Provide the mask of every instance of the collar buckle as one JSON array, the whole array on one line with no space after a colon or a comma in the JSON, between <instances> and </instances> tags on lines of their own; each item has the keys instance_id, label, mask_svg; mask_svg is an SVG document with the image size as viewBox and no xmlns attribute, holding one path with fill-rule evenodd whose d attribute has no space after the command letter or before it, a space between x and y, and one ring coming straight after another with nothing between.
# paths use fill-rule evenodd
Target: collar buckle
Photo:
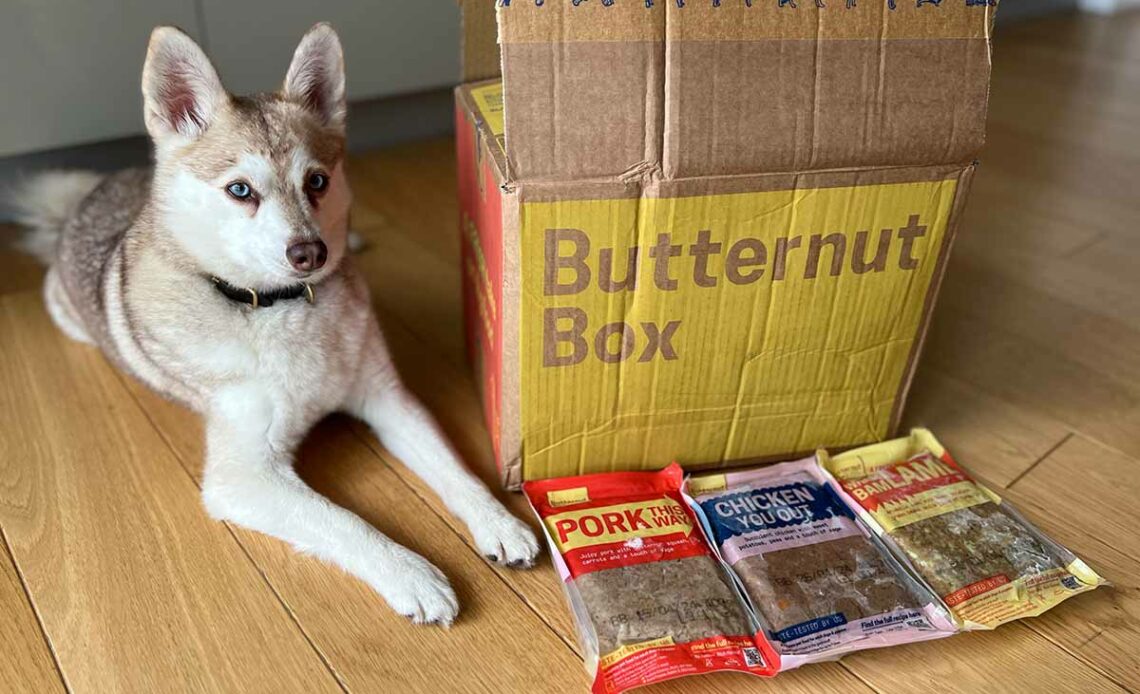
<instances>
[{"instance_id":1,"label":"collar buckle","mask_svg":"<svg viewBox=\"0 0 1140 694\"><path fill-rule=\"evenodd\" d=\"M308 304L315 304L315 291L312 285L308 283L301 283L283 289L271 290L260 293L252 287L241 287L232 285L217 277L212 276L208 278L221 294L232 301L248 305L253 308L268 307L279 301L303 297Z\"/></svg>"}]
</instances>

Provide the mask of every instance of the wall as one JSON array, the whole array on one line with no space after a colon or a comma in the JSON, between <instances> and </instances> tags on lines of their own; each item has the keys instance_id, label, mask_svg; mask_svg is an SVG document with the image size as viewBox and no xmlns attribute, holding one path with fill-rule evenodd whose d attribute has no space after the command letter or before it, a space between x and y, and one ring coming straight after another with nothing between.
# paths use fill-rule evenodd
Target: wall
<instances>
[{"instance_id":1,"label":"wall","mask_svg":"<svg viewBox=\"0 0 1140 694\"><path fill-rule=\"evenodd\" d=\"M1110 14L1118 11L1140 7L1140 0L1078 0L1078 4L1081 10L1101 14Z\"/></svg>"},{"instance_id":2,"label":"wall","mask_svg":"<svg viewBox=\"0 0 1140 694\"><path fill-rule=\"evenodd\" d=\"M459 21L457 3L445 0L415 2L336 0L315 2L260 0L5 0L0 23L0 136L0 157L142 134L143 128L139 81L149 33L156 24L175 24L196 38L210 54L228 88L239 93L271 90L281 84L293 51L302 34L318 20L330 21L340 34L347 56L349 99L359 101L442 88L453 84L459 72Z\"/></svg>"}]
</instances>

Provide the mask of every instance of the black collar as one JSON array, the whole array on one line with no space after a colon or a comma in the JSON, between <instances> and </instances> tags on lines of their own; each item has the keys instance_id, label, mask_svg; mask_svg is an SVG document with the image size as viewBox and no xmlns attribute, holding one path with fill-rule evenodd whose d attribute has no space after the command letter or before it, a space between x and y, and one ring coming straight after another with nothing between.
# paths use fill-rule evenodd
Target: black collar
<instances>
[{"instance_id":1,"label":"black collar","mask_svg":"<svg viewBox=\"0 0 1140 694\"><path fill-rule=\"evenodd\" d=\"M313 304L315 300L314 290L310 284L302 283L277 289L259 291L249 287L237 287L217 277L209 277L211 281L219 292L232 301L247 304L255 308L272 306L276 301L293 299L304 297L308 303Z\"/></svg>"}]
</instances>

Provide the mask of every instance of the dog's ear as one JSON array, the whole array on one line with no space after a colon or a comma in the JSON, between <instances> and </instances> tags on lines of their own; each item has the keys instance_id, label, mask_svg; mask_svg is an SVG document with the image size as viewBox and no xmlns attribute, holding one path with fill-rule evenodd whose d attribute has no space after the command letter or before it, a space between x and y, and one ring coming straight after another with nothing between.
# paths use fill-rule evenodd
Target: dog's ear
<instances>
[{"instance_id":1,"label":"dog's ear","mask_svg":"<svg viewBox=\"0 0 1140 694\"><path fill-rule=\"evenodd\" d=\"M228 96L212 64L198 45L188 36L175 27L157 27L151 34L142 80L146 126L152 137L159 143L174 137L184 140L195 139L208 129L228 100Z\"/></svg>"},{"instance_id":2,"label":"dog's ear","mask_svg":"<svg viewBox=\"0 0 1140 694\"><path fill-rule=\"evenodd\" d=\"M327 125L343 129L346 114L344 61L340 41L335 31L326 23L318 23L304 35L296 49L286 76L283 90L286 97L302 104L318 116Z\"/></svg>"}]
</instances>

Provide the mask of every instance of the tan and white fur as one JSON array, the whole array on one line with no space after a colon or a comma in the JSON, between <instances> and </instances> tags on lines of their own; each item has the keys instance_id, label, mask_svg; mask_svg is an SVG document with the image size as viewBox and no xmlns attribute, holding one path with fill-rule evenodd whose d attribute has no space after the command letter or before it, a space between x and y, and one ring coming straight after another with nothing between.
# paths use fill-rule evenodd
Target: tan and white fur
<instances>
[{"instance_id":1,"label":"tan and white fur","mask_svg":"<svg viewBox=\"0 0 1140 694\"><path fill-rule=\"evenodd\" d=\"M367 421L388 450L428 483L470 531L477 549L490 559L512 566L530 566L539 548L529 527L509 513L463 465L427 411L400 382L371 308L365 283L345 254L350 193L343 166L346 109L342 51L338 37L328 25L317 25L301 39L280 92L243 98L228 95L203 51L183 32L162 26L152 33L143 74L145 122L154 144L155 167L104 176L80 172L47 174L31 181L17 199L31 228L25 246L50 263L43 293L51 316L68 337L98 346L119 366L163 394L186 404L205 416L207 445L202 492L205 507L212 516L280 538L357 576L383 596L392 608L418 622L451 624L459 608L449 581L434 565L308 487L294 472L294 450L313 425L331 412L344 411ZM289 300L258 308L231 300L217 290L210 278L266 291L307 282L314 288L315 302ZM299 270L285 255L292 245L320 241L327 250L327 263ZM233 195L234 181L249 186L250 196Z\"/></svg>"}]
</instances>

